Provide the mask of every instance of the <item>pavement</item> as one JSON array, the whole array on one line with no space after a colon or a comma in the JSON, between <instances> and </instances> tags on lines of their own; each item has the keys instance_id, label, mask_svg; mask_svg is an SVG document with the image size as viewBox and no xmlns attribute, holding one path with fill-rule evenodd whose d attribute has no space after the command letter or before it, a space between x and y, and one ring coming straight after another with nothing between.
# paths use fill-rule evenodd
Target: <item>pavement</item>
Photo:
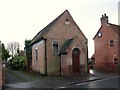
<instances>
[{"instance_id":1,"label":"pavement","mask_svg":"<svg viewBox=\"0 0 120 90\"><path fill-rule=\"evenodd\" d=\"M118 76L118 73L116 73L108 71L98 71L94 69L91 69L90 72L91 74L99 77L106 78L110 78L116 76Z\"/></svg>"},{"instance_id":2,"label":"pavement","mask_svg":"<svg viewBox=\"0 0 120 90\"><path fill-rule=\"evenodd\" d=\"M56 77L48 76L50 77L41 76L38 74L34 74L33 76L33 72L31 76L30 74L17 71L7 70L7 72L8 72L6 76L7 82L5 86L5 90L9 90L13 88L55 88L53 89L63 86L70 85L80 83L89 82L102 79L105 78L116 76L118 75L116 74L110 73L100 72L93 69L94 70L90 70L90 72L91 74L84 76L76 76L72 77L74 76L69 77L61 76L54 76ZM16 76L16 80L15 78Z\"/></svg>"}]
</instances>

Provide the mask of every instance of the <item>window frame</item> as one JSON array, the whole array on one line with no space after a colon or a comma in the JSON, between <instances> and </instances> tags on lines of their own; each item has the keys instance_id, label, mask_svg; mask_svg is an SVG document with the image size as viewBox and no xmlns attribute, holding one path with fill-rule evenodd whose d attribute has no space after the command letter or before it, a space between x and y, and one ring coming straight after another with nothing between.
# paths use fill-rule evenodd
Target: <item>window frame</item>
<instances>
[{"instance_id":1,"label":"window frame","mask_svg":"<svg viewBox=\"0 0 120 90\"><path fill-rule=\"evenodd\" d=\"M118 58L114 58L114 64L118 64Z\"/></svg>"},{"instance_id":2,"label":"window frame","mask_svg":"<svg viewBox=\"0 0 120 90\"><path fill-rule=\"evenodd\" d=\"M114 41L113 40L109 40L111 41L109 42L111 47L114 46Z\"/></svg>"},{"instance_id":3,"label":"window frame","mask_svg":"<svg viewBox=\"0 0 120 90\"><path fill-rule=\"evenodd\" d=\"M58 41L54 41L52 44L52 53L54 56L58 56L59 54L59 45ZM57 42L57 53L55 53L54 46Z\"/></svg>"},{"instance_id":4,"label":"window frame","mask_svg":"<svg viewBox=\"0 0 120 90\"><path fill-rule=\"evenodd\" d=\"M98 36L99 38L102 37L102 32L98 32Z\"/></svg>"}]
</instances>

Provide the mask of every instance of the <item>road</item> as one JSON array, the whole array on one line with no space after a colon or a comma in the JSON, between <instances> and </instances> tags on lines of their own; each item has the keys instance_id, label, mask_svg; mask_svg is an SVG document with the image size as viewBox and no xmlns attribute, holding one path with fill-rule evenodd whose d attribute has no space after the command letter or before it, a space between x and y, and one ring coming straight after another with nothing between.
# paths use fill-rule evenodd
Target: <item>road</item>
<instances>
[{"instance_id":1,"label":"road","mask_svg":"<svg viewBox=\"0 0 120 90\"><path fill-rule=\"evenodd\" d=\"M92 73L96 75L94 76L89 75L91 76L89 77L84 78L76 77L72 78L62 77L43 77L38 74L26 73L24 71L24 73L20 71L12 70L7 69L6 72L6 81L5 90L13 90L11 89L15 90L12 88L27 88L25 89L30 88L28 89L33 88L51 88L58 89L69 88L68 90L71 88L73 88L73 90L76 88L88 88L84 90L88 90L90 88L118 88L118 85L120 88L120 82L119 84L120 77L117 76L119 75L109 74L111 73L104 73L94 72ZM118 81L118 77L119 79ZM77 84L74 84L75 83Z\"/></svg>"},{"instance_id":2,"label":"road","mask_svg":"<svg viewBox=\"0 0 120 90\"><path fill-rule=\"evenodd\" d=\"M71 88L120 88L120 76L118 77L119 76L114 76L116 77L106 78L103 79L90 82L80 83L70 85L58 87L57 89Z\"/></svg>"}]
</instances>

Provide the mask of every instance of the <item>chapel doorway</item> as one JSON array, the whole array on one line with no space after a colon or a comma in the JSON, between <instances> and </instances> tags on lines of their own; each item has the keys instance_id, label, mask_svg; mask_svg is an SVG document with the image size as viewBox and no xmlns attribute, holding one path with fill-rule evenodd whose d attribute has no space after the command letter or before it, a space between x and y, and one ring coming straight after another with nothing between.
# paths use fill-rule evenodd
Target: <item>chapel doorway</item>
<instances>
[{"instance_id":1,"label":"chapel doorway","mask_svg":"<svg viewBox=\"0 0 120 90\"><path fill-rule=\"evenodd\" d=\"M79 61L80 54L80 50L78 48L74 48L76 49L73 49L72 53L72 57L73 67L73 74L75 75L76 74L80 74L80 59Z\"/></svg>"}]
</instances>

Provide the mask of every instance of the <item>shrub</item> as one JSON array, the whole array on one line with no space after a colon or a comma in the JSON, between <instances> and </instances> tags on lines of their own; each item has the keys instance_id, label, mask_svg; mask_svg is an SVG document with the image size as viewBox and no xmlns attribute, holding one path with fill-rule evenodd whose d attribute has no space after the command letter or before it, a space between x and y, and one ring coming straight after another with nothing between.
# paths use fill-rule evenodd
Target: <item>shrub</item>
<instances>
[{"instance_id":1,"label":"shrub","mask_svg":"<svg viewBox=\"0 0 120 90\"><path fill-rule=\"evenodd\" d=\"M25 70L26 68L26 60L24 56L15 56L14 58L9 61L9 66L12 68L10 69L19 70Z\"/></svg>"}]
</instances>

